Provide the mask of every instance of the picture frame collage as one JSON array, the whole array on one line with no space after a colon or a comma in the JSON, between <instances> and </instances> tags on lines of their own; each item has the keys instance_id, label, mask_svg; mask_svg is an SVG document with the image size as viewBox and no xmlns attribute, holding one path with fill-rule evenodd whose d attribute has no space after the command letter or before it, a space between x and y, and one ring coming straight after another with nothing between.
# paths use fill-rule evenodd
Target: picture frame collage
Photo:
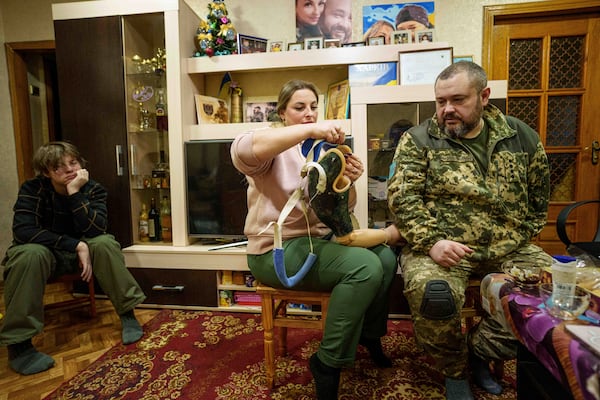
<instances>
[{"instance_id":1,"label":"picture frame collage","mask_svg":"<svg viewBox=\"0 0 600 400\"><path fill-rule=\"evenodd\" d=\"M422 43L426 43L433 42L437 41L435 29L426 29L424 30L419 30L415 31L407 30L396 30L391 33L391 44L403 44Z\"/></svg>"}]
</instances>

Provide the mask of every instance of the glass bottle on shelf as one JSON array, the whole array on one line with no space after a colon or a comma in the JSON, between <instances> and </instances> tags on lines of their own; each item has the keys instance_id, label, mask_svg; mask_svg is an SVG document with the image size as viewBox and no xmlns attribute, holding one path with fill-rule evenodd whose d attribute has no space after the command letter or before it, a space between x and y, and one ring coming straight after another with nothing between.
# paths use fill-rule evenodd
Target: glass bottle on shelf
<instances>
[{"instance_id":1,"label":"glass bottle on shelf","mask_svg":"<svg viewBox=\"0 0 600 400\"><path fill-rule=\"evenodd\" d=\"M151 198L151 202L150 209L148 215L148 235L150 241L159 241L161 232L160 227L160 217L158 209L156 207L156 203L155 198Z\"/></svg>"},{"instance_id":2,"label":"glass bottle on shelf","mask_svg":"<svg viewBox=\"0 0 600 400\"><path fill-rule=\"evenodd\" d=\"M157 90L157 101L155 105L156 125L157 130L164 131L168 130L167 109L165 98L164 89L159 87Z\"/></svg>"},{"instance_id":3,"label":"glass bottle on shelf","mask_svg":"<svg viewBox=\"0 0 600 400\"><path fill-rule=\"evenodd\" d=\"M138 230L139 234L139 239L141 242L145 242L149 241L149 217L146 205L145 203L142 203L141 209L139 217L139 226Z\"/></svg>"},{"instance_id":4,"label":"glass bottle on shelf","mask_svg":"<svg viewBox=\"0 0 600 400\"><path fill-rule=\"evenodd\" d=\"M170 204L169 200L167 196L163 196L160 206L160 217L161 215L160 221L161 225L162 237L163 242L172 242L172 228L171 211Z\"/></svg>"},{"instance_id":5,"label":"glass bottle on shelf","mask_svg":"<svg viewBox=\"0 0 600 400\"><path fill-rule=\"evenodd\" d=\"M169 187L169 169L168 164L165 159L165 151L160 149L159 156L159 160L155 167L152 171L152 187L160 189L161 188L165 189Z\"/></svg>"}]
</instances>

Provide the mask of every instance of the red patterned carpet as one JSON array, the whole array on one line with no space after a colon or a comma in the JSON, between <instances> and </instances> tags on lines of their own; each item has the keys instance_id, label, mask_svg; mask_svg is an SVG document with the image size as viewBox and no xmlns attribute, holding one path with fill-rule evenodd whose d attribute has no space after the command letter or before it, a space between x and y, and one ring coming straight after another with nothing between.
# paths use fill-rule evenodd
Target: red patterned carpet
<instances>
[{"instance_id":1,"label":"red patterned carpet","mask_svg":"<svg viewBox=\"0 0 600 400\"><path fill-rule=\"evenodd\" d=\"M318 347L321 331L313 330L288 329L288 356L277 358L276 388L271 393L264 385L263 336L260 315L248 314L165 310L145 325L145 336L138 342L129 346L118 345L107 352L85 370L50 394L46 399L192 399L196 400L235 399L244 400L267 399L315 399L315 393L307 360ZM415 347L410 320L389 320L389 334L383 338L384 351L393 358L393 368L379 370L370 360L365 350L360 347L354 367L343 371L339 398L345 400L387 399L416 400L444 399L443 378L431 369L428 358ZM505 364L505 390L502 396L487 396L479 391L474 392L477 399L515 399L514 382L515 368L513 362Z\"/></svg>"}]
</instances>

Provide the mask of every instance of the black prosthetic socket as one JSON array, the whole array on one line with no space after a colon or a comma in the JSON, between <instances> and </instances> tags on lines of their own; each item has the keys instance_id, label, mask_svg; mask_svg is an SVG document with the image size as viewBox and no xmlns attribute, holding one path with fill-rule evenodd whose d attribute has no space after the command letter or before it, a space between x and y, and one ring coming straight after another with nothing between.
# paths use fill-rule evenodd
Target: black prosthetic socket
<instances>
[{"instance_id":1,"label":"black prosthetic socket","mask_svg":"<svg viewBox=\"0 0 600 400\"><path fill-rule=\"evenodd\" d=\"M341 193L335 190L340 188L334 187L337 180L343 173L345 166L345 160L342 153L336 149L330 149L322 158L318 163L323 167L327 179L326 188L324 193L319 194L317 190L317 185L319 178L319 174L315 169L311 169L309 173L309 195L311 199L310 204L313 209L321 221L329 227L337 237L341 237L351 233L354 229L348 208L349 193L348 189Z\"/></svg>"}]
</instances>

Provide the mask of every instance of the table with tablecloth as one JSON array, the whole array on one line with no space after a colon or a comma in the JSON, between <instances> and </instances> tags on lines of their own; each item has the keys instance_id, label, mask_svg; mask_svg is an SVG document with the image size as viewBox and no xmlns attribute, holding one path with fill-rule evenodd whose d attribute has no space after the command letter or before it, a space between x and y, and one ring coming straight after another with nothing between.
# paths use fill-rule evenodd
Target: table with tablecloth
<instances>
[{"instance_id":1,"label":"table with tablecloth","mask_svg":"<svg viewBox=\"0 0 600 400\"><path fill-rule=\"evenodd\" d=\"M577 339L565 330L565 324L590 324L590 322L580 319L572 321L564 321L551 316L540 306L542 302L536 288L522 288L516 285L508 275L498 273L486 276L482 281L481 288L483 307L507 328L512 331L517 338L562 385L570 390L574 398L584 400L593 399L600 400L600 356L589 349ZM597 298L593 296L591 308L598 309Z\"/></svg>"}]
</instances>

